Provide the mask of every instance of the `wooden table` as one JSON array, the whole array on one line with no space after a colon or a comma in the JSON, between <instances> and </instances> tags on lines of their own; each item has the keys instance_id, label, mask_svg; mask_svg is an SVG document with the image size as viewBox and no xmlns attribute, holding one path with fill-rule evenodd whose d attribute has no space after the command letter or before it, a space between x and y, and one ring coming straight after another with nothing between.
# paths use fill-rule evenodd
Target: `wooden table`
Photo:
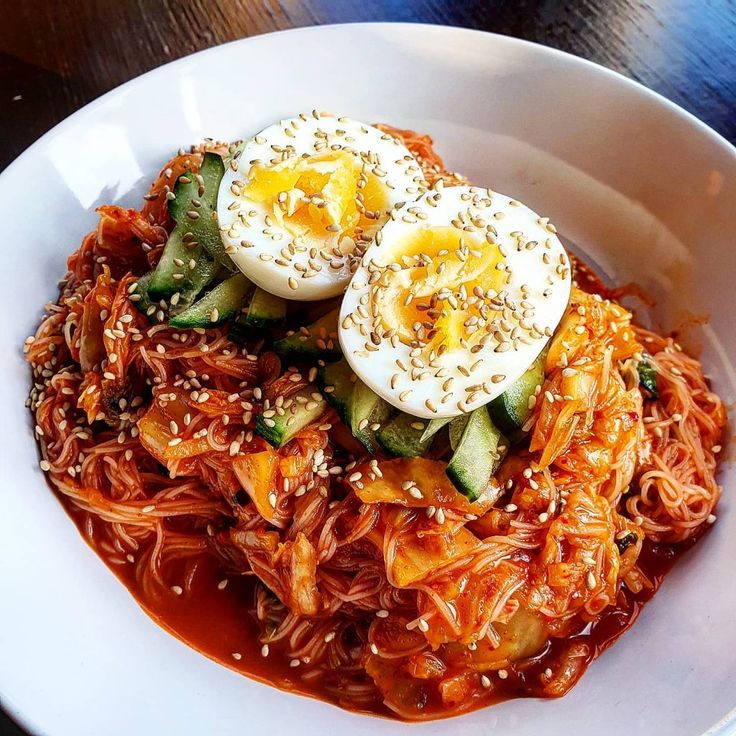
<instances>
[{"instance_id":1,"label":"wooden table","mask_svg":"<svg viewBox=\"0 0 736 736\"><path fill-rule=\"evenodd\" d=\"M81 106L124 81L181 56L233 39L297 26L352 21L411 21L465 26L525 38L585 57L632 77L678 103L736 143L736 0L672 0L666 4L647 0L369 0L96 0L0 0L0 170L7 165L40 135ZM20 733L8 722L0 716L0 733Z\"/></svg>"}]
</instances>

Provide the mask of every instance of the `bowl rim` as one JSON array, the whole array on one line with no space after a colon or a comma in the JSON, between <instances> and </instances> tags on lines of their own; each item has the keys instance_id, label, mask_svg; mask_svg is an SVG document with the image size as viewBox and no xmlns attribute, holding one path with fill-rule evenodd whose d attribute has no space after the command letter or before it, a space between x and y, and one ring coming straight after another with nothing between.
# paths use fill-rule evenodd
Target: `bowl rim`
<instances>
[{"instance_id":1,"label":"bowl rim","mask_svg":"<svg viewBox=\"0 0 736 736\"><path fill-rule=\"evenodd\" d=\"M111 100L144 81L169 74L176 68L206 55L214 55L230 47L248 44L267 43L274 36L320 35L325 32L348 31L352 28L398 32L403 28L408 32L442 33L460 37L469 35L491 37L493 43L507 48L522 47L589 71L594 74L602 74L623 87L636 92L688 125L718 147L721 153L736 167L736 145L685 108L639 82L599 63L547 45L508 35L477 29L431 23L380 21L365 22L357 21L316 25L304 25L276 31L260 33L214 45L169 61L124 82L99 95L61 120L36 139L0 171L0 186L45 144L67 129L77 126L87 117ZM30 713L17 710L4 692L0 682L0 707L8 717L29 733L45 733L41 731L34 731L33 717ZM736 706L703 732L702 736L725 736L736 733Z\"/></svg>"},{"instance_id":2,"label":"bowl rim","mask_svg":"<svg viewBox=\"0 0 736 736\"><path fill-rule=\"evenodd\" d=\"M0 179L11 171L40 145L83 117L93 112L108 100L146 79L152 79L178 65L182 65L201 56L216 53L225 48L237 45L257 43L274 36L308 34L345 28L386 29L390 28L425 29L430 31L463 35L490 36L496 43L533 48L570 63L580 64L597 73L602 73L650 98L695 127L720 147L736 161L736 143L732 143L721 134L701 120L693 113L642 83L599 63L547 45L508 35L476 29L431 23L382 21L370 22L352 22L302 26L270 32L260 33L215 45L169 61L120 84L93 99L57 123L36 139L0 172Z\"/></svg>"}]
</instances>

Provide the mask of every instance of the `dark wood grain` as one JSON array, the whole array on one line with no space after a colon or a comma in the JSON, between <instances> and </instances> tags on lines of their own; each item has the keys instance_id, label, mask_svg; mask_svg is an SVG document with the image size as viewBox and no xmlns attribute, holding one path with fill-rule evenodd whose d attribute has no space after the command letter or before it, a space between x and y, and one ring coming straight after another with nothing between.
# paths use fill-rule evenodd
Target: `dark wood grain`
<instances>
[{"instance_id":1,"label":"dark wood grain","mask_svg":"<svg viewBox=\"0 0 736 736\"><path fill-rule=\"evenodd\" d=\"M6 165L44 131L87 102L132 77L186 54L236 38L302 25L364 20L435 22L489 30L540 42L596 61L640 81L684 106L732 141L736 138L736 0L674 0L666 4L639 0L518 0L287 0L43 0L27 1L1 0L0 9L0 169Z\"/></svg>"},{"instance_id":2,"label":"dark wood grain","mask_svg":"<svg viewBox=\"0 0 736 736\"><path fill-rule=\"evenodd\" d=\"M350 21L400 21L440 23L487 30L535 41L596 61L641 82L681 105L736 143L736 0L579 0L249 0L0 0L0 170L45 131L86 103L128 79L184 55L233 39L297 26ZM20 733L0 713L0 734Z\"/></svg>"}]
</instances>

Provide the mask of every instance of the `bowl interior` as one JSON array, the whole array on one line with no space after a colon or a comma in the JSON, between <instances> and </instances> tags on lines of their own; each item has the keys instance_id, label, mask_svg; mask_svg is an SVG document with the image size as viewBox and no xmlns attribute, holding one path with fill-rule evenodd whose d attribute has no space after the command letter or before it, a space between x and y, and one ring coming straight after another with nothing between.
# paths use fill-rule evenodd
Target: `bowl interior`
<instances>
[{"instance_id":1,"label":"bowl interior","mask_svg":"<svg viewBox=\"0 0 736 736\"><path fill-rule=\"evenodd\" d=\"M736 151L702 124L661 98L601 68L545 48L487 34L429 26L374 24L317 28L259 37L195 55L135 80L77 113L38 142L0 177L0 208L4 225L6 266L0 271L0 349L4 378L0 383L2 474L0 597L0 689L4 705L35 732L61 734L163 732L236 734L249 726L305 733L399 734L405 725L351 714L317 701L292 696L245 679L188 649L154 625L83 542L42 479L24 401L30 380L20 349L64 271L65 259L95 223L94 207L109 201L135 207L151 178L173 150L209 136L227 140L241 138L282 117L317 108L429 132L449 167L466 173L472 181L519 198L554 221L560 233L616 283L636 281L655 297L654 324L669 330L689 321L682 340L700 355L715 387L730 405L736 396L736 341L730 312L736 268ZM726 460L720 474L725 493L714 530L682 559L631 631L596 663L569 696L557 701L517 700L452 720L416 726L418 733L451 734L459 728L519 736L568 734L577 724L594 723L600 736L620 736L622 723L629 733L700 734L736 705L736 628L731 624L734 598L728 577L736 551L736 513L730 495L735 469Z\"/></svg>"}]
</instances>

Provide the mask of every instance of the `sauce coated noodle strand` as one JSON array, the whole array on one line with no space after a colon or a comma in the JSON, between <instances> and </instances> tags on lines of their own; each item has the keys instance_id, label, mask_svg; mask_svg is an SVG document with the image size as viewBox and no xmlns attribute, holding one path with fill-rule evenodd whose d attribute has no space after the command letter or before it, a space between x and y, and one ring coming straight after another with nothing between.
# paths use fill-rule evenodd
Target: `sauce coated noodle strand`
<instances>
[{"instance_id":1,"label":"sauce coated noodle strand","mask_svg":"<svg viewBox=\"0 0 736 736\"><path fill-rule=\"evenodd\" d=\"M129 287L160 255L170 223L164 196L182 172L200 165L202 147L172 158L151 188L142 212L101 207L100 225L71 257L60 295L25 348L35 376L31 399L44 470L88 539L148 609L165 623L173 608L212 590L241 585L232 601L250 649L241 669L284 686L289 683L348 707L417 719L449 715L514 694L562 695L577 681L589 660L616 637L597 645L591 632L618 612L629 625L658 582L644 561L661 543L680 543L698 535L711 521L721 491L714 477L721 433L726 419L722 402L709 388L699 364L672 341L632 324L627 310L601 296L577 291L553 342L529 430L533 439L512 449L499 471L499 501L475 514L456 508L403 508L360 501L348 476L357 465L369 479L376 468L346 446L336 415L327 415L276 453L253 432L255 413L309 383L257 342L240 348L229 340L225 328L178 332L165 325L152 326L127 300ZM466 180L445 170L427 135L380 126L403 141L420 162L428 181L452 185ZM238 477L240 458L273 452L275 469L262 498L247 497ZM658 401L639 389L636 364L646 350L659 378ZM246 612L257 633L248 641ZM564 401L545 403L546 394L560 394Z\"/></svg>"}]
</instances>

